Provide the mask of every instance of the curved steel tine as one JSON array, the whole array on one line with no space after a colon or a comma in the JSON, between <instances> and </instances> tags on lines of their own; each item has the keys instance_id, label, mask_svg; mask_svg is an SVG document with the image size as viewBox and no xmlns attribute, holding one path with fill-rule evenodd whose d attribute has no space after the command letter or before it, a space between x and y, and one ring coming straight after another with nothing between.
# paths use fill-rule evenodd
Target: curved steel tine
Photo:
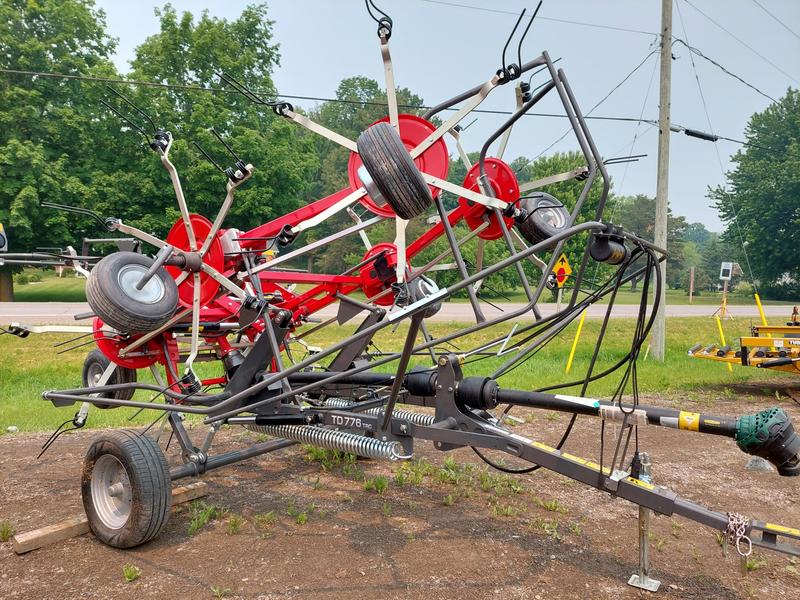
<instances>
[{"instance_id":1,"label":"curved steel tine","mask_svg":"<svg viewBox=\"0 0 800 600\"><path fill-rule=\"evenodd\" d=\"M200 145L193 141L192 143L202 154L206 159L222 173L224 174L224 171L211 157Z\"/></svg>"},{"instance_id":2,"label":"curved steel tine","mask_svg":"<svg viewBox=\"0 0 800 600\"><path fill-rule=\"evenodd\" d=\"M154 135L158 130L158 129L150 116L141 109L125 96L110 86L108 84L106 87L113 93L119 97L136 111L140 114L149 122L153 129Z\"/></svg>"},{"instance_id":3,"label":"curved steel tine","mask_svg":"<svg viewBox=\"0 0 800 600\"><path fill-rule=\"evenodd\" d=\"M99 101L110 110L136 130L143 136L148 143L150 142L150 138L147 134L142 128L104 100L100 99Z\"/></svg>"},{"instance_id":4,"label":"curved steel tine","mask_svg":"<svg viewBox=\"0 0 800 600\"><path fill-rule=\"evenodd\" d=\"M518 66L523 64L521 57L521 48L524 41L531 27L533 22L537 15L539 10L542 6L543 0L540 0L527 26L523 32L518 45Z\"/></svg>"},{"instance_id":5,"label":"curved steel tine","mask_svg":"<svg viewBox=\"0 0 800 600\"><path fill-rule=\"evenodd\" d=\"M224 146L233 157L237 161L241 161L240 157L236 154L230 146L224 140L217 131L213 128L209 129L215 136Z\"/></svg>"},{"instance_id":6,"label":"curved steel tine","mask_svg":"<svg viewBox=\"0 0 800 600\"><path fill-rule=\"evenodd\" d=\"M506 59L506 52L508 47L520 23L526 12L526 9L523 9L514 26L504 46L502 56L502 68L504 72L507 70Z\"/></svg>"}]
</instances>

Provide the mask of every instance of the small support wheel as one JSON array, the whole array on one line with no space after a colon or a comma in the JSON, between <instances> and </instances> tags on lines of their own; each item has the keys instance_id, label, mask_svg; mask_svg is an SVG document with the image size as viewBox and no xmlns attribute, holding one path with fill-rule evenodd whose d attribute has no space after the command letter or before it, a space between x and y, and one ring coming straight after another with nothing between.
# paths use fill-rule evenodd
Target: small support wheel
<instances>
[{"instance_id":1,"label":"small support wheel","mask_svg":"<svg viewBox=\"0 0 800 600\"><path fill-rule=\"evenodd\" d=\"M91 530L99 540L110 546L118 548L129 548L145 543L158 535L168 521L171 505L171 480L167 463L163 453L155 441L130 430L121 430L102 434L94 440L86 455L83 466L81 490L84 507Z\"/></svg>"},{"instance_id":2,"label":"small support wheel","mask_svg":"<svg viewBox=\"0 0 800 600\"><path fill-rule=\"evenodd\" d=\"M537 192L529 197L521 199L518 206L526 211L526 215L521 222L517 222L516 226L524 239L533 245L540 243L560 233L566 229L570 217L569 213L562 203L552 195L542 192Z\"/></svg>"},{"instance_id":3,"label":"small support wheel","mask_svg":"<svg viewBox=\"0 0 800 600\"><path fill-rule=\"evenodd\" d=\"M153 259L134 252L116 252L100 260L91 272L86 287L87 300L94 312L107 324L120 332L131 333L145 333L156 330L169 320L174 314L178 304L178 289L174 280L164 268L159 268L140 291L136 286L152 265Z\"/></svg>"},{"instance_id":4,"label":"small support wheel","mask_svg":"<svg viewBox=\"0 0 800 600\"><path fill-rule=\"evenodd\" d=\"M368 174L381 196L400 218L408 220L421 214L433 203L431 192L394 127L386 122L379 122L362 132L357 141L359 155Z\"/></svg>"},{"instance_id":5,"label":"small support wheel","mask_svg":"<svg viewBox=\"0 0 800 600\"><path fill-rule=\"evenodd\" d=\"M83 364L82 377L84 387L96 387L105 371L112 362L100 350L95 349L88 354ZM135 383L137 379L136 370L117 365L106 385L112 385L130 383ZM121 400L131 400L135 390L131 389L124 389L113 392L105 392L99 397ZM98 403L94 405L101 409L116 408L116 406Z\"/></svg>"}]
</instances>

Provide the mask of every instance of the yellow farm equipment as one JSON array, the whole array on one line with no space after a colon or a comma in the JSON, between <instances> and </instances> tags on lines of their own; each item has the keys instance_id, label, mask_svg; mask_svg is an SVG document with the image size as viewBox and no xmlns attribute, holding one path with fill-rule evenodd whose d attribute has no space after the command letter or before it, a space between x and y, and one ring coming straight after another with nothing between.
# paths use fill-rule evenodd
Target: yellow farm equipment
<instances>
[{"instance_id":1,"label":"yellow farm equipment","mask_svg":"<svg viewBox=\"0 0 800 600\"><path fill-rule=\"evenodd\" d=\"M713 344L705 347L701 344L697 344L688 350L688 355L692 357L745 366L750 366L784 371L796 374L800 373L800 322L791 321L784 326L775 326L759 325L751 327L751 336L740 337L738 350L727 344L723 345Z\"/></svg>"}]
</instances>

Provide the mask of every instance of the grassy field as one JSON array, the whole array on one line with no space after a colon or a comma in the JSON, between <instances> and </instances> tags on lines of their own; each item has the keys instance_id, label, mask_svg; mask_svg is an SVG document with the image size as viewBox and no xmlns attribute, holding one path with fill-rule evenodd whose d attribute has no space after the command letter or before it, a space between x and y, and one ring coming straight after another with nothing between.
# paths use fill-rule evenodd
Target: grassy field
<instances>
[{"instance_id":1,"label":"grassy field","mask_svg":"<svg viewBox=\"0 0 800 600\"><path fill-rule=\"evenodd\" d=\"M39 396L43 390L68 388L80 385L81 365L90 345L58 356L52 345L70 338L65 335L33 335L26 339L0 334L0 435L5 434L8 426L15 426L24 431L49 430L71 417L78 407L56 408ZM720 396L731 397L734 393L728 384L758 381L768 388L770 384L791 381L792 376L751 368L735 367L729 373L725 365L686 357L686 349L695 343L715 341L716 331L714 321L706 318L675 318L668 321L667 361L639 360L640 389L648 394L663 393L694 398L694 391L700 389L718 389ZM529 390L580 378L587 368L600 325L599 321L586 321L571 374L566 377L564 370L574 329L574 325L535 356L500 379L502 387ZM626 353L633 331L633 321L615 320L610 329L595 372L610 366ZM89 421L91 428L146 423L155 418L155 413L145 413L128 421L135 411L128 409L105 410L93 409ZM465 375L488 375L512 354L464 364ZM402 347L404 331L403 327L394 333L385 329L375 339L375 346L384 352L398 350ZM308 342L324 347L350 333L353 327L329 327ZM616 386L619 376L613 375L591 385L587 394L607 398ZM508 329L493 328L469 336L469 346L473 347L507 333ZM746 323L727 321L725 325L727 339L734 341L748 332ZM436 336L464 327L451 323L432 323L429 327ZM219 363L200 364L201 375L216 376ZM147 395L139 391L136 399L147 399ZM417 357L417 362L425 362L425 357Z\"/></svg>"},{"instance_id":2,"label":"grassy field","mask_svg":"<svg viewBox=\"0 0 800 600\"><path fill-rule=\"evenodd\" d=\"M71 270L65 270L64 277L58 278L53 270L26 270L26 273L37 273L41 276L42 280L38 282L31 282L24 284L15 283L14 287L15 301L22 302L86 302L85 287L86 279L75 276L75 272Z\"/></svg>"},{"instance_id":3,"label":"grassy field","mask_svg":"<svg viewBox=\"0 0 800 600\"><path fill-rule=\"evenodd\" d=\"M41 281L24 284L15 284L15 300L21 302L85 302L85 279L76 277L73 271L67 270L64 277L58 279L53 270L27 269L25 273L36 273L41 276ZM693 304L717 306L721 303L722 293L703 292L700 296L694 295ZM488 298L493 302L528 302L522 289L500 296ZM688 295L682 290L667 290L667 303L673 305L682 305L689 304ZM629 291L629 286L617 293L617 304L639 304L640 295ZM735 305L754 305L752 296L742 297L730 294L729 303ZM791 304L786 302L763 300L763 304ZM467 302L467 297L456 297L453 302ZM309 289L309 285L301 285L296 289L301 290ZM546 302L552 301L548 293L543 296ZM571 292L565 289L564 297L568 298ZM364 299L358 293L354 297Z\"/></svg>"}]
</instances>

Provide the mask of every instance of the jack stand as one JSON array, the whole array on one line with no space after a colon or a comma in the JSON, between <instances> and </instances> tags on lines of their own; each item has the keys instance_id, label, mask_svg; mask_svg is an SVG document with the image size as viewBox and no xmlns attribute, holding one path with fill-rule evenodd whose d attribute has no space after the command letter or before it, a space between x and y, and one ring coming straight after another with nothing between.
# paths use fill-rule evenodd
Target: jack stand
<instances>
[{"instance_id":1,"label":"jack stand","mask_svg":"<svg viewBox=\"0 0 800 600\"><path fill-rule=\"evenodd\" d=\"M650 509L639 506L638 526L639 542L639 572L631 576L628 582L629 585L652 592L656 592L659 588L661 581L649 578L649 547ZM647 453L640 453L641 467L640 480L650 482L650 470L651 464Z\"/></svg>"}]
</instances>

